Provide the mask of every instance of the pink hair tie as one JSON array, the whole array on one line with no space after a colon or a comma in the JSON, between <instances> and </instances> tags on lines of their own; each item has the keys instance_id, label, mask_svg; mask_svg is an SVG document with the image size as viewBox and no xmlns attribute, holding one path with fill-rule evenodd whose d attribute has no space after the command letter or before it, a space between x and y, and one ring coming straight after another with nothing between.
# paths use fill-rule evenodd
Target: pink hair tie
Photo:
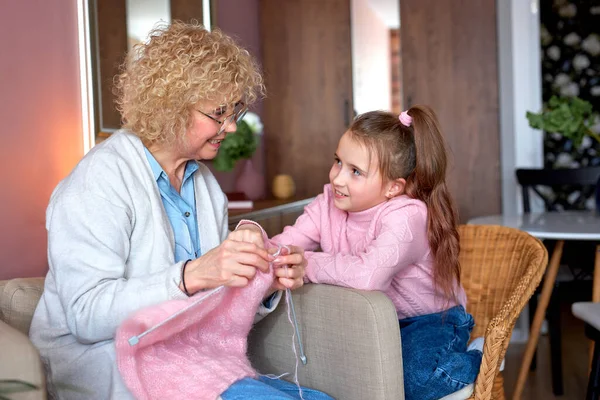
<instances>
[{"instance_id":1,"label":"pink hair tie","mask_svg":"<svg viewBox=\"0 0 600 400\"><path fill-rule=\"evenodd\" d=\"M410 127L412 123L413 119L412 118L408 113L407 111L403 111L399 116L399 119L402 124L407 127Z\"/></svg>"}]
</instances>

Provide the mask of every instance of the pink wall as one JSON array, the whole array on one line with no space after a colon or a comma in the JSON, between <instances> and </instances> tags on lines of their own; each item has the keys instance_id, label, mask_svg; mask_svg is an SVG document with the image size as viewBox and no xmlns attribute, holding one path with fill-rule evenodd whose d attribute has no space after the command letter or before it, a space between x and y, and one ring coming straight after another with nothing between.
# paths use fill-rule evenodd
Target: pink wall
<instances>
[{"instance_id":1,"label":"pink wall","mask_svg":"<svg viewBox=\"0 0 600 400\"><path fill-rule=\"evenodd\" d=\"M262 58L262 54L259 25L259 0L217 0L217 18L216 25L223 31L232 36L255 57L261 62ZM234 171L225 173L216 171L212 168L211 169L217 178L223 190L227 192L234 191L235 181L235 177L239 172L242 163L240 161ZM264 148L262 144L253 157L253 162L256 169L265 175ZM261 116L262 110L262 103L258 102L254 106L252 110ZM268 127L265 127L265 133L268 134ZM210 163L207 164L211 167Z\"/></svg>"},{"instance_id":2,"label":"pink wall","mask_svg":"<svg viewBox=\"0 0 600 400\"><path fill-rule=\"evenodd\" d=\"M0 67L0 109L1 137L0 156L2 163L0 170L0 184L2 188L0 201L0 279L18 277L43 276L47 270L45 212L51 192L59 181L67 175L81 157L83 148L79 85L77 14L76 1L47 0L43 1L15 1L3 8L0 20L0 54L4 55ZM219 14L218 23L224 31L237 37L241 43L260 59L260 42L258 16L258 0L219 0ZM218 179L225 190L233 190L235 173L218 173ZM263 169L262 151L258 151L255 159L258 169Z\"/></svg>"},{"instance_id":3,"label":"pink wall","mask_svg":"<svg viewBox=\"0 0 600 400\"><path fill-rule=\"evenodd\" d=\"M226 33L238 39L239 43L245 47L250 53L260 60L262 55L259 26L259 0L217 0L217 26Z\"/></svg>"},{"instance_id":4,"label":"pink wall","mask_svg":"<svg viewBox=\"0 0 600 400\"><path fill-rule=\"evenodd\" d=\"M0 184L2 188L0 199L0 279L43 275L47 272L45 217L45 211L51 192L56 185L73 167L82 155L81 115L80 106L76 1L45 0L41 1L12 1L3 6L0 21L0 52L3 56L0 65L0 140L2 144L0 148Z\"/></svg>"}]
</instances>

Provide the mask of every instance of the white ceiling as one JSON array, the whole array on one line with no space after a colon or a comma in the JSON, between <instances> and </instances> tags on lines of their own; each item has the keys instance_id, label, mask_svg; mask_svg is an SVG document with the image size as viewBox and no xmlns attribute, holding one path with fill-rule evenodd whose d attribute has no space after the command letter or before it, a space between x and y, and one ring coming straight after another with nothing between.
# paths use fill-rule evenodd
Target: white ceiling
<instances>
[{"instance_id":1,"label":"white ceiling","mask_svg":"<svg viewBox=\"0 0 600 400\"><path fill-rule=\"evenodd\" d=\"M399 28L400 24L399 0L367 0L373 10L379 17L389 28L394 29Z\"/></svg>"}]
</instances>

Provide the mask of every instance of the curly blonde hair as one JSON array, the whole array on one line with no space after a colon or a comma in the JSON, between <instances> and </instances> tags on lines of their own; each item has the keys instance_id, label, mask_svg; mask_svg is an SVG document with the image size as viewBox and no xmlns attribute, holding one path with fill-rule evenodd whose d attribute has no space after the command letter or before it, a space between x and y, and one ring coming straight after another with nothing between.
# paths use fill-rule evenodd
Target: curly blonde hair
<instances>
[{"instance_id":1,"label":"curly blonde hair","mask_svg":"<svg viewBox=\"0 0 600 400\"><path fill-rule=\"evenodd\" d=\"M240 99L249 105L265 94L264 84L258 65L249 52L242 48L230 37L218 30L209 31L196 22L190 23L175 21L169 25L163 25L153 29L148 43L136 45L128 55L125 62L121 67L121 73L115 80L116 103L122 119L123 127L131 131L147 143L172 142L183 134L192 122L191 108L202 101L214 101L221 105L231 106Z\"/></svg>"}]
</instances>

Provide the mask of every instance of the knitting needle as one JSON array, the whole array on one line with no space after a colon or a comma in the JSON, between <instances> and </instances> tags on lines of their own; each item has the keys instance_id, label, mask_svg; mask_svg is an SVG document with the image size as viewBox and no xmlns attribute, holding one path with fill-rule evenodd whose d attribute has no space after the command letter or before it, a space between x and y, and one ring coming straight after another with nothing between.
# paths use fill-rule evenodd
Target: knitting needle
<instances>
[{"instance_id":1,"label":"knitting needle","mask_svg":"<svg viewBox=\"0 0 600 400\"><path fill-rule=\"evenodd\" d=\"M132 346L138 344L141 338L159 328L168 322L187 311L198 304L225 287L226 286L222 285L206 293L195 301L158 324L157 324L143 332L139 335L135 335L128 339L129 344ZM290 288L286 288L286 295L289 299L293 322L298 342L300 353L300 358L304 366L307 364L307 358L304 351L294 306ZM277 257L281 252L282 246L278 245L278 249L274 256ZM285 247L289 253L289 249L286 245ZM287 265L285 267L287 271Z\"/></svg>"},{"instance_id":2,"label":"knitting needle","mask_svg":"<svg viewBox=\"0 0 600 400\"><path fill-rule=\"evenodd\" d=\"M192 308L203 301L207 298L216 293L225 287L225 285L221 285L204 294L204 295L185 307L161 322L157 324L143 332L139 335L135 335L129 338L128 341L131 346L138 344L140 339L146 335L159 328L168 322ZM278 254L281 248L280 246Z\"/></svg>"},{"instance_id":3,"label":"knitting needle","mask_svg":"<svg viewBox=\"0 0 600 400\"><path fill-rule=\"evenodd\" d=\"M305 365L307 364L307 358L304 352L303 346L300 334L297 320L294 306L293 299L291 295L291 290L288 288L286 288L286 295L289 299L292 316L296 333L298 339L298 343L300 352L300 358L304 366Z\"/></svg>"},{"instance_id":4,"label":"knitting needle","mask_svg":"<svg viewBox=\"0 0 600 400\"><path fill-rule=\"evenodd\" d=\"M144 336L148 334L157 329L178 316L182 314L206 299L219 291L226 286L222 285L215 288L206 293L201 297L182 309L161 322L157 324L138 335L133 336L127 340L131 346L138 344L140 339Z\"/></svg>"}]
</instances>

